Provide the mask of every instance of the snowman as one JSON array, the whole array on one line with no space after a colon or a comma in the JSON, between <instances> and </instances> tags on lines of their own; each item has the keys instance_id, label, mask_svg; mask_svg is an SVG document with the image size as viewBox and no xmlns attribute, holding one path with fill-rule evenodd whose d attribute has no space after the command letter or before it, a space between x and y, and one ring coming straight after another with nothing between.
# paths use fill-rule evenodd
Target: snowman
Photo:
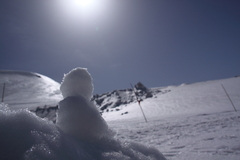
<instances>
[{"instance_id":1,"label":"snowman","mask_svg":"<svg viewBox=\"0 0 240 160\"><path fill-rule=\"evenodd\" d=\"M75 68L64 76L63 80L61 84L60 89L62 93L64 99L59 102L59 109L57 114L57 118L56 125L64 132L76 138L81 140L92 141L106 137L110 136L110 131L106 123L102 117L94 104L90 100L92 96L93 91L93 87L91 75L89 73L86 68Z\"/></svg>"}]
</instances>

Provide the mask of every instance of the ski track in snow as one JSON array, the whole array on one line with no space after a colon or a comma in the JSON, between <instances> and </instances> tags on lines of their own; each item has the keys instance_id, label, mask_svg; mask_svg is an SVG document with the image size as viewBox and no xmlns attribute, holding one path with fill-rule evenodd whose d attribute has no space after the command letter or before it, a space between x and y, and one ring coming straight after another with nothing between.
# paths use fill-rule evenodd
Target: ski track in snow
<instances>
[{"instance_id":1,"label":"ski track in snow","mask_svg":"<svg viewBox=\"0 0 240 160\"><path fill-rule=\"evenodd\" d=\"M180 116L175 118L153 119L146 123L145 122L133 121L120 122L118 121L109 121L108 125L116 131L116 137L122 139L126 139L139 142L143 144L148 144L156 147L162 152L164 156L170 160L182 160L191 159L198 160L206 159L217 160L222 159L235 160L239 160L240 154L240 114L233 111L225 112L207 114L203 114L193 115L188 117Z\"/></svg>"}]
</instances>

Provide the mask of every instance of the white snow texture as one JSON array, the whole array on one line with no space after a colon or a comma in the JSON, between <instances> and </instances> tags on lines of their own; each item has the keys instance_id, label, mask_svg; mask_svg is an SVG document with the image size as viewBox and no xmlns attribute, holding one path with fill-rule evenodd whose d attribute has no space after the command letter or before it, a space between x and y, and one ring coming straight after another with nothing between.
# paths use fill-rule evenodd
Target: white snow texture
<instances>
[{"instance_id":1,"label":"white snow texture","mask_svg":"<svg viewBox=\"0 0 240 160\"><path fill-rule=\"evenodd\" d=\"M56 126L57 125L62 131L66 133L71 135L81 140L88 140L99 139L103 137L107 137L111 136L111 132L108 128L107 124L106 123L99 113L99 112L95 106L90 102L86 101L83 97L79 96L74 96L76 97L68 97L61 101L60 100Z\"/></svg>"},{"instance_id":2,"label":"white snow texture","mask_svg":"<svg viewBox=\"0 0 240 160\"><path fill-rule=\"evenodd\" d=\"M63 81L61 84L60 89L64 98L72 96L82 96L88 100L92 97L93 89L92 79L90 74L89 73L86 68L75 68L64 76Z\"/></svg>"},{"instance_id":3,"label":"white snow texture","mask_svg":"<svg viewBox=\"0 0 240 160\"><path fill-rule=\"evenodd\" d=\"M37 160L102 160L150 160L165 160L164 156L155 148L146 146L133 142L121 141L113 137L104 119L101 117L96 108L89 100L91 96L93 87L91 77L86 69L78 68L73 70L65 76L61 86L61 90L65 99L59 102L60 107L57 119L57 125L56 125L49 121L40 118L27 110L12 111L4 104L0 104L0 159Z\"/></svg>"},{"instance_id":4,"label":"white snow texture","mask_svg":"<svg viewBox=\"0 0 240 160\"><path fill-rule=\"evenodd\" d=\"M57 116L57 125L60 129L66 133L76 137L77 138L83 140L90 140L97 139L101 138L105 136L109 137L110 136L107 124L106 123L99 113L97 109L90 100L92 94L93 88L92 79L86 68L76 68L69 72L64 78L60 88L64 98L66 98L59 103L59 108Z\"/></svg>"}]
</instances>

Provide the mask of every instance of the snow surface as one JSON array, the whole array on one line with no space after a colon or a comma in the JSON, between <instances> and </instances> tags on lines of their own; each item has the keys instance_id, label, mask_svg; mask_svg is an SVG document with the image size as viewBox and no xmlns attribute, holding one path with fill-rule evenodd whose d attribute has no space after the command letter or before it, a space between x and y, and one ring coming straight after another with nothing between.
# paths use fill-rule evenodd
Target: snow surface
<instances>
[{"instance_id":1,"label":"snow surface","mask_svg":"<svg viewBox=\"0 0 240 160\"><path fill-rule=\"evenodd\" d=\"M64 98L71 96L81 96L87 99L88 100L90 100L92 96L93 90L92 78L86 68L75 68L65 75L61 84L60 89Z\"/></svg>"},{"instance_id":2,"label":"snow surface","mask_svg":"<svg viewBox=\"0 0 240 160\"><path fill-rule=\"evenodd\" d=\"M94 159L94 157L85 157L96 153L99 157L99 152L106 159L115 159L111 157L118 156L121 152L126 153L124 158L127 159L128 155L141 155L140 151L146 150L158 153L154 148L148 146L152 146L161 151L168 160L223 160L240 160L240 77L232 78L175 86L159 87L151 89L154 93L152 98L144 99L141 103L143 109L148 120L148 123L145 122L137 102L122 104L114 108L106 108L102 114L110 129L116 132L114 139L110 142L102 139L97 145L86 144L85 142L77 143L75 139L61 131L51 122L37 117L25 110L19 111L12 111L2 108L0 112L0 147L5 149L0 151L0 156L10 153L13 159L20 159L15 157L23 150L21 149L13 155L12 151L18 148L29 148L25 155L29 157L36 155L49 158L51 154L55 159L67 158L72 159L82 155L86 159ZM235 111L221 85L223 84L237 110ZM112 95L112 99L108 97L108 101L118 101L118 99ZM145 145L144 146L130 142L131 140ZM20 92L22 88L14 88ZM32 119L27 119L27 117L31 115ZM115 148L115 152L112 152L111 148ZM34 98L30 96L29 101ZM56 154L61 152L61 155Z\"/></svg>"},{"instance_id":3,"label":"snow surface","mask_svg":"<svg viewBox=\"0 0 240 160\"><path fill-rule=\"evenodd\" d=\"M59 109L57 113L57 119L56 124L60 129L66 133L75 137L81 140L86 140L91 141L96 139L107 138L111 138L111 132L108 127L105 121L102 117L94 104L89 100L92 96L93 88L92 79L90 75L86 69L82 68L75 68L66 75L65 75L62 83L60 87L62 93L64 98L59 104Z\"/></svg>"},{"instance_id":4,"label":"snow surface","mask_svg":"<svg viewBox=\"0 0 240 160\"><path fill-rule=\"evenodd\" d=\"M77 97L75 93L80 92L79 87L74 88L70 82L78 82L75 78L79 79L79 72L87 72L82 75L89 75L87 70L75 69L74 72L70 72L68 75L70 79L65 77L62 85L64 85L63 94L68 96L63 99L59 104L59 108L56 125L50 121L38 117L33 113L25 109L21 110L10 110L4 102L0 106L0 159L4 159L45 160L49 159L54 160L65 160L69 159L74 160L114 160L130 160L134 159L138 160L142 159L147 160L165 160L164 156L155 148L147 146L134 142L116 139L110 131L106 123L90 100L86 98L88 95L77 94ZM87 93L93 88L91 87L86 87L84 91ZM77 85L85 85L84 81L79 80L80 84L74 84ZM74 96L73 95L69 93L74 93Z\"/></svg>"},{"instance_id":5,"label":"snow surface","mask_svg":"<svg viewBox=\"0 0 240 160\"><path fill-rule=\"evenodd\" d=\"M87 141L81 141L78 139L63 132L54 124L50 121L45 120L38 117L31 112L26 110L14 111L10 110L3 104L1 104L0 111L0 130L1 128L0 137L0 159L4 159L32 160L81 160L98 160L96 159L110 160L114 159L119 160L141 159L158 160L163 160L165 159L160 152L156 149L152 147L148 147L137 143L115 139L116 138L102 138L91 142Z\"/></svg>"},{"instance_id":6,"label":"snow surface","mask_svg":"<svg viewBox=\"0 0 240 160\"><path fill-rule=\"evenodd\" d=\"M143 119L142 122L138 121L108 121L108 126L118 132L116 137L123 140L130 139L137 142L154 146L160 150L165 157L169 160L226 160L240 160L240 116L238 112L228 111L224 112L209 113L193 115L172 117L155 119L156 120L150 120L146 124Z\"/></svg>"},{"instance_id":7,"label":"snow surface","mask_svg":"<svg viewBox=\"0 0 240 160\"><path fill-rule=\"evenodd\" d=\"M59 89L60 85L60 84L53 80L43 75L36 73L22 71L0 70L0 94L2 99L2 93L3 95L2 89L5 82L5 85L4 102L8 104L12 108L10 109L29 108L35 108L39 106L52 105L56 105L62 98L62 96Z\"/></svg>"},{"instance_id":8,"label":"snow surface","mask_svg":"<svg viewBox=\"0 0 240 160\"><path fill-rule=\"evenodd\" d=\"M105 137L111 137L111 131L109 130L107 125L105 121L101 116L99 112L95 106L93 104L82 97L78 96L79 97L68 97L61 101L60 101L59 105L59 109L57 113L57 120L56 125L63 131L81 140L88 140L99 139Z\"/></svg>"},{"instance_id":9,"label":"snow surface","mask_svg":"<svg viewBox=\"0 0 240 160\"><path fill-rule=\"evenodd\" d=\"M232 160L240 160L240 77L233 78L190 84L184 84L177 86L171 86L151 89L154 90L159 90L163 91L155 94L153 98L142 101L141 105L149 122L145 124L143 116L137 102L125 105L112 109L113 111L103 112L103 116L110 127L117 131L117 138L130 139L146 144L153 145L159 149L168 160L184 160L189 159L200 160L204 159L213 160L225 159ZM222 83L225 88L238 112L235 112L233 107L230 101L222 87Z\"/></svg>"},{"instance_id":10,"label":"snow surface","mask_svg":"<svg viewBox=\"0 0 240 160\"><path fill-rule=\"evenodd\" d=\"M198 114L211 113L221 112L226 111L234 111L234 110L225 92L222 87L223 84L232 101L236 107L240 108L240 77L235 77L226 79L209 81L190 84L184 84L177 86L173 86L154 88L151 90L158 90L162 92L156 92L154 97L143 100L141 104L147 118L155 120L156 119L163 119L168 117L185 116ZM121 106L117 108L112 109L112 112L103 112L103 116L106 121L111 121L116 120L120 121L125 120L133 120L144 121L141 111L137 102L133 103L127 104ZM121 115L126 112L128 112L128 114ZM116 109L120 109L117 112Z\"/></svg>"}]
</instances>

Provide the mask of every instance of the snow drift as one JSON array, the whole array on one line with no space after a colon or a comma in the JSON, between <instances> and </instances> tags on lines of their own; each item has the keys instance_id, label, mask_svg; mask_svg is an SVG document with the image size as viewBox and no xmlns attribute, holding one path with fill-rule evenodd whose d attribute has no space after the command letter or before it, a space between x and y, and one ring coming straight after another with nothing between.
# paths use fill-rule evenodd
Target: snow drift
<instances>
[{"instance_id":1,"label":"snow drift","mask_svg":"<svg viewBox=\"0 0 240 160\"><path fill-rule=\"evenodd\" d=\"M0 109L0 159L39 160L52 159L64 160L68 159L77 160L94 160L98 159L107 160L115 159L124 160L138 159L151 160L165 160L164 156L156 149L152 147L142 145L138 143L125 141L121 141L115 138L102 117L98 113L96 108L89 100L89 96L92 91L92 84L88 81L81 81L81 75L90 76L86 69L78 68L68 74L64 79L61 89L65 98L59 104L60 106L56 125L49 121L38 117L26 109L15 111L9 109L5 104L1 104ZM86 86L85 82L91 84ZM71 82L76 82L76 84L69 83Z\"/></svg>"},{"instance_id":2,"label":"snow drift","mask_svg":"<svg viewBox=\"0 0 240 160\"><path fill-rule=\"evenodd\" d=\"M4 70L0 70L0 87L1 91L0 94L2 98L2 88L4 83L5 83L5 87L4 102L10 105L12 109L29 108L33 109L39 106L52 105L56 105L62 98L62 96L59 89L60 85L60 84L53 80L52 79L40 74L31 72L21 71Z\"/></svg>"}]
</instances>

